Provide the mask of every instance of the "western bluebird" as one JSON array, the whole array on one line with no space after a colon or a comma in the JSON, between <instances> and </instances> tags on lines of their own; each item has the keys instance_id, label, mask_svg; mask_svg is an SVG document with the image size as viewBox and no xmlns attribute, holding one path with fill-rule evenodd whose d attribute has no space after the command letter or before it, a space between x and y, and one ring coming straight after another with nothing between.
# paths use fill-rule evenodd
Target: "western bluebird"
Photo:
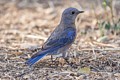
<instances>
[{"instance_id":1,"label":"western bluebird","mask_svg":"<svg viewBox=\"0 0 120 80\"><path fill-rule=\"evenodd\" d=\"M48 39L47 40L42 47L42 49L32 56L26 63L30 66L31 66L36 63L36 62L44 57L44 56L49 55L55 55L61 53L62 53L62 56L65 57L65 54L66 52L74 41L76 36L76 32L75 21L76 18L79 13L83 13L83 11L79 11L78 9L70 7L70 8L65 9L62 14L61 22L60 23L52 33Z\"/></svg>"}]
</instances>

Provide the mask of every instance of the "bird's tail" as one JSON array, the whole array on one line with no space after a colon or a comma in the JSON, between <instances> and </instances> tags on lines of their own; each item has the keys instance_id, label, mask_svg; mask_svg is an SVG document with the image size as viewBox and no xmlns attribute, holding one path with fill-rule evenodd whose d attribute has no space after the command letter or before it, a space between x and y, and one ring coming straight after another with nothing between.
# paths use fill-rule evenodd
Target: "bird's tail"
<instances>
[{"instance_id":1,"label":"bird's tail","mask_svg":"<svg viewBox=\"0 0 120 80\"><path fill-rule=\"evenodd\" d=\"M27 64L31 67L31 66L37 62L37 61L41 59L49 53L50 53L56 50L56 51L60 48L64 46L65 45L60 45L62 46L57 46L56 48L56 46L52 48L46 50L40 51L38 52L29 59L26 63Z\"/></svg>"},{"instance_id":2,"label":"bird's tail","mask_svg":"<svg viewBox=\"0 0 120 80\"><path fill-rule=\"evenodd\" d=\"M46 52L42 53L41 51L36 54L40 54L34 57L31 57L30 59L26 61L26 64L30 66L30 67L34 64L39 60L41 59L49 53Z\"/></svg>"}]
</instances>

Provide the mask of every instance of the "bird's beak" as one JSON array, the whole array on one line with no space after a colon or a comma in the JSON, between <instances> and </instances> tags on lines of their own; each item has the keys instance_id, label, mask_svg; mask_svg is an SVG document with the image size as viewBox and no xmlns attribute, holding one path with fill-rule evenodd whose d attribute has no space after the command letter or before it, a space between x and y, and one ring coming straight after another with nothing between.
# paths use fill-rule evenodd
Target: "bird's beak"
<instances>
[{"instance_id":1,"label":"bird's beak","mask_svg":"<svg viewBox=\"0 0 120 80\"><path fill-rule=\"evenodd\" d=\"M83 11L78 11L78 14L81 13L85 12Z\"/></svg>"}]
</instances>

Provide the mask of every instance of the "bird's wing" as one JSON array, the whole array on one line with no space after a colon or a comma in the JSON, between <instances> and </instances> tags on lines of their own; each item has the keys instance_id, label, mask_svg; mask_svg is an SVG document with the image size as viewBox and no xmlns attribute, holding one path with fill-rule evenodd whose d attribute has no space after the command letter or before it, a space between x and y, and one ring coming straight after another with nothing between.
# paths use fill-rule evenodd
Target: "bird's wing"
<instances>
[{"instance_id":1,"label":"bird's wing","mask_svg":"<svg viewBox=\"0 0 120 80\"><path fill-rule=\"evenodd\" d=\"M44 44L42 49L44 50L55 47L60 46L64 46L73 42L75 38L76 34L76 30L74 28L68 27L70 28L66 28L63 32L61 32L57 35L55 37L51 38L48 40L47 40L45 44Z\"/></svg>"}]
</instances>

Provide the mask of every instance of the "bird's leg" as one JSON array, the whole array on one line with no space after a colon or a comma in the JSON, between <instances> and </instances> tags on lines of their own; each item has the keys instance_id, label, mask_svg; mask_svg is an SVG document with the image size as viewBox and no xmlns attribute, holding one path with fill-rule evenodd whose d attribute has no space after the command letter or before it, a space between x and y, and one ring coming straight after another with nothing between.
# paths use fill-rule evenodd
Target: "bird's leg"
<instances>
[{"instance_id":1,"label":"bird's leg","mask_svg":"<svg viewBox=\"0 0 120 80\"><path fill-rule=\"evenodd\" d=\"M54 60L53 55L51 55L51 59L52 63L56 61L57 59Z\"/></svg>"},{"instance_id":2,"label":"bird's leg","mask_svg":"<svg viewBox=\"0 0 120 80\"><path fill-rule=\"evenodd\" d=\"M62 57L64 58L65 62L67 62L67 64L69 64L68 57L67 55L66 57L66 52L64 53L62 53Z\"/></svg>"},{"instance_id":3,"label":"bird's leg","mask_svg":"<svg viewBox=\"0 0 120 80\"><path fill-rule=\"evenodd\" d=\"M53 61L53 55L51 55L51 60L52 62L56 62L58 59L59 58L61 57L56 57Z\"/></svg>"},{"instance_id":4,"label":"bird's leg","mask_svg":"<svg viewBox=\"0 0 120 80\"><path fill-rule=\"evenodd\" d=\"M56 61L57 59L56 57L54 61L53 55L51 55L51 60L52 62L51 67L56 67L57 69L59 62L60 61Z\"/></svg>"},{"instance_id":5,"label":"bird's leg","mask_svg":"<svg viewBox=\"0 0 120 80\"><path fill-rule=\"evenodd\" d=\"M68 65L69 63L68 59L69 60L66 56L64 59L65 60Z\"/></svg>"},{"instance_id":6,"label":"bird's leg","mask_svg":"<svg viewBox=\"0 0 120 80\"><path fill-rule=\"evenodd\" d=\"M53 55L51 55L51 61L54 62L53 57Z\"/></svg>"},{"instance_id":7,"label":"bird's leg","mask_svg":"<svg viewBox=\"0 0 120 80\"><path fill-rule=\"evenodd\" d=\"M52 62L51 66L54 64L53 55L51 55L51 62Z\"/></svg>"}]
</instances>

